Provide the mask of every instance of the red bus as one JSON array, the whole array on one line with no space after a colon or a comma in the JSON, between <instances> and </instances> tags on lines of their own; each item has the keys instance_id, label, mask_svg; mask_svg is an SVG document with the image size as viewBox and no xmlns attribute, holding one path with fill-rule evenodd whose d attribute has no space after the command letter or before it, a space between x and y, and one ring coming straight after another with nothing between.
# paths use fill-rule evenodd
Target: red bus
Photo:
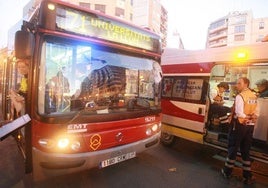
<instances>
[{"instance_id":1,"label":"red bus","mask_svg":"<svg viewBox=\"0 0 268 188\"><path fill-rule=\"evenodd\" d=\"M161 69L160 65L161 49L160 37L151 31L138 27L98 12L64 2L53 0L44 0L40 5L31 18L23 23L21 30L16 32L15 41L15 59L29 59L30 68L27 78L27 96L25 103L25 113L32 119L17 135L25 157L27 173L32 173L34 182L45 178L80 171L94 167L106 167L134 157L141 152L158 145L160 138L161 115L160 96ZM16 71L17 64L11 61L7 67L6 84L2 84L6 92L2 94L3 110L7 120L10 116L10 101L6 100L8 93L7 89L15 89L22 79Z\"/></svg>"},{"instance_id":2,"label":"red bus","mask_svg":"<svg viewBox=\"0 0 268 188\"><path fill-rule=\"evenodd\" d=\"M227 47L199 50L189 50L167 49L164 50L161 63L163 72L162 87L162 95L161 102L163 115L161 141L167 145L173 144L177 137L208 145L225 150L227 147L227 142L228 124L225 120L230 114L236 92L235 84L238 77L245 76L250 79L250 88L257 92L256 81L263 79L268 79L268 55L267 53L268 43L263 43L246 46ZM264 162L268 163L268 129L267 118L268 98L258 98L258 102L260 109L260 113L257 124L255 125L253 146L251 153L252 157ZM220 82L226 82L230 88L223 93L224 102L224 110L211 110L210 93Z\"/></svg>"}]
</instances>

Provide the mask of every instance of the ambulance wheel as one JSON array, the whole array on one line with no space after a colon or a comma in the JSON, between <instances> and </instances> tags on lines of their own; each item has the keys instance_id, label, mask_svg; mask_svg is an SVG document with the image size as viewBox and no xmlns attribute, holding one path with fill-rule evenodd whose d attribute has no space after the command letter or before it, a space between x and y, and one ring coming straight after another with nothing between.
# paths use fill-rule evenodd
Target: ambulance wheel
<instances>
[{"instance_id":1,"label":"ambulance wheel","mask_svg":"<svg viewBox=\"0 0 268 188\"><path fill-rule=\"evenodd\" d=\"M175 143L176 137L175 136L165 132L162 132L161 134L161 138L160 139L162 144L166 146L171 146Z\"/></svg>"}]
</instances>

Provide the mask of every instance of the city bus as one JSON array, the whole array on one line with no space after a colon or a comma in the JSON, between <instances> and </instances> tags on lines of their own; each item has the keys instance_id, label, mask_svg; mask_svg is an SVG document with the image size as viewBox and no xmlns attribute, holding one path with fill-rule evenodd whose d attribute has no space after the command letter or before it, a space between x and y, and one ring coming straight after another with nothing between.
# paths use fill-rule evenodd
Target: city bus
<instances>
[{"instance_id":1,"label":"city bus","mask_svg":"<svg viewBox=\"0 0 268 188\"><path fill-rule=\"evenodd\" d=\"M257 93L256 81L263 79L268 79L268 42L251 45L215 48L199 50L194 50L164 49L161 64L163 73L162 84L161 102L163 114L161 140L165 145L172 145L177 138L183 138L195 142L209 145L218 148L222 151L227 150L227 139L229 126L228 119L230 116L235 97L237 93L235 86L236 82L239 77L246 77L250 79L250 88ZM267 113L268 105L268 98L258 98L259 117L254 129L251 153L252 157L263 162L268 162L268 117ZM213 89L221 82L226 82L230 88L223 93L224 102L223 107L227 110L211 110L211 102L209 98L210 92Z\"/></svg>"},{"instance_id":2,"label":"city bus","mask_svg":"<svg viewBox=\"0 0 268 188\"><path fill-rule=\"evenodd\" d=\"M6 120L14 120L9 98L9 89L16 89L22 80L16 69L16 61L25 59L29 61L30 68L27 78L27 96L25 100L25 114L29 115L31 120L19 130L13 132L25 157L26 173L32 174L34 181L43 180L54 176L58 176L85 170L96 167L103 168L136 157L138 153L158 145L160 141L161 114L160 91L162 74L160 63L162 50L160 36L148 30L98 12L57 0L43 0L29 20L23 22L21 29L15 33L14 58L8 64L6 73L4 87L2 96L3 106L2 110Z\"/></svg>"}]
</instances>

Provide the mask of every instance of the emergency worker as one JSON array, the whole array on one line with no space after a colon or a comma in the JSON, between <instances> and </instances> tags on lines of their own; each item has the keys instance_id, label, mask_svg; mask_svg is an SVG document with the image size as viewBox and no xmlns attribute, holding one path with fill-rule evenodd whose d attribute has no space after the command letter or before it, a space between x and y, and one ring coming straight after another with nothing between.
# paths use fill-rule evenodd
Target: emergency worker
<instances>
[{"instance_id":1,"label":"emergency worker","mask_svg":"<svg viewBox=\"0 0 268 188\"><path fill-rule=\"evenodd\" d=\"M268 80L264 79L260 79L262 80L258 80L256 83L257 88L258 88L259 93L258 97L262 98L267 97L268 97Z\"/></svg>"},{"instance_id":2,"label":"emergency worker","mask_svg":"<svg viewBox=\"0 0 268 188\"><path fill-rule=\"evenodd\" d=\"M257 105L257 98L255 94L249 89L249 80L245 77L240 77L237 82L237 89L239 93L235 98L234 109L233 115L228 137L228 155L224 167L221 171L222 175L226 178L230 178L235 162L238 149L240 148L243 166L243 180L245 184L249 184L254 183L254 178L252 177L251 168L250 153L249 153L252 141L253 132L255 123L257 119L257 111L256 113Z\"/></svg>"},{"instance_id":3,"label":"emergency worker","mask_svg":"<svg viewBox=\"0 0 268 188\"><path fill-rule=\"evenodd\" d=\"M210 94L211 105L212 104L218 104L222 105L223 103L223 95L225 91L229 90L229 86L228 83L224 82L220 82L217 86L217 88L215 88L211 89Z\"/></svg>"},{"instance_id":4,"label":"emergency worker","mask_svg":"<svg viewBox=\"0 0 268 188\"><path fill-rule=\"evenodd\" d=\"M217 88L212 88L210 91L209 95L211 106L210 104L209 119L211 120L214 118L218 118L227 117L227 114L231 112L231 110L229 107L225 106L224 107L224 102L223 98L224 92L228 91L229 89L229 84L225 82L220 82L217 86Z\"/></svg>"}]
</instances>

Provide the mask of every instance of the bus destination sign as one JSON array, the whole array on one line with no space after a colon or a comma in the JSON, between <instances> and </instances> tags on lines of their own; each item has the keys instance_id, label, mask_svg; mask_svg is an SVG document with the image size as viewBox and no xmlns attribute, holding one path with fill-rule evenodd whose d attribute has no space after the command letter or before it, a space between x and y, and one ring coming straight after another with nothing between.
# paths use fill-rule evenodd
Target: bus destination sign
<instances>
[{"instance_id":1,"label":"bus destination sign","mask_svg":"<svg viewBox=\"0 0 268 188\"><path fill-rule=\"evenodd\" d=\"M111 41L136 47L155 52L158 52L159 46L158 47L159 40L156 36L148 32L148 33L143 30L139 30L129 25L118 22L92 13L88 13L68 8L64 7L57 7L57 14L56 18L57 28L59 29L68 31L87 36L94 37Z\"/></svg>"}]
</instances>

